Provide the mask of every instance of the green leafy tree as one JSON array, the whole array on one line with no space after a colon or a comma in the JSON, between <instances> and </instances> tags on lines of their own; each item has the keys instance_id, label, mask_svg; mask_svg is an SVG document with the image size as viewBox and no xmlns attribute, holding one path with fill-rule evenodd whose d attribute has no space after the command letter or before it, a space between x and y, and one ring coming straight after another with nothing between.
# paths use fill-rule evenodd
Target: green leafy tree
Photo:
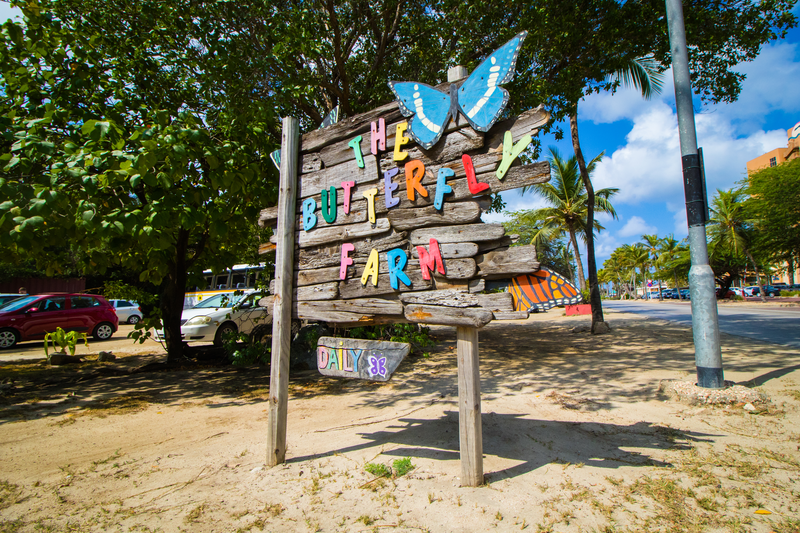
<instances>
[{"instance_id":1,"label":"green leafy tree","mask_svg":"<svg viewBox=\"0 0 800 533\"><path fill-rule=\"evenodd\" d=\"M650 261L646 267L648 274L650 270L650 266L656 265L658 259L659 247L661 240L656 234L645 234L641 236L642 240L641 244L648 250ZM661 284L658 280L659 298L661 301L663 298L661 291ZM650 297L650 293L646 290L648 300Z\"/></svg>"},{"instance_id":2,"label":"green leafy tree","mask_svg":"<svg viewBox=\"0 0 800 533\"><path fill-rule=\"evenodd\" d=\"M800 259L800 190L800 159L796 159L774 167L766 168L751 175L743 184L745 193L750 196L745 203L747 218L754 220L757 228L753 245L756 251L776 263L786 262L790 283L794 283L794 270Z\"/></svg>"},{"instance_id":3,"label":"green leafy tree","mask_svg":"<svg viewBox=\"0 0 800 533\"><path fill-rule=\"evenodd\" d=\"M691 265L685 261L688 259L688 247L683 243L674 238L671 234L660 240L657 251L657 264L660 269L670 272L673 277L675 290L678 290L679 299L683 299L683 295L680 292L679 278L686 278Z\"/></svg>"}]
</instances>

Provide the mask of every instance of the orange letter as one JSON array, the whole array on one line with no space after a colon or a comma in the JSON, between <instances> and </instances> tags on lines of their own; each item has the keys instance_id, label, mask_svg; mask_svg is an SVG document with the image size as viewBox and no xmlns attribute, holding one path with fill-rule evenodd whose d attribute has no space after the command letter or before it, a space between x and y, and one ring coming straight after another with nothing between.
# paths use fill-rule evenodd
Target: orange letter
<instances>
[{"instance_id":1,"label":"orange letter","mask_svg":"<svg viewBox=\"0 0 800 533\"><path fill-rule=\"evenodd\" d=\"M420 160L413 160L405 164L405 172L407 188L407 196L410 201L415 201L415 195L414 190L418 191L421 196L425 197L429 196L427 190L422 186L421 181L425 173L425 166Z\"/></svg>"}]
</instances>

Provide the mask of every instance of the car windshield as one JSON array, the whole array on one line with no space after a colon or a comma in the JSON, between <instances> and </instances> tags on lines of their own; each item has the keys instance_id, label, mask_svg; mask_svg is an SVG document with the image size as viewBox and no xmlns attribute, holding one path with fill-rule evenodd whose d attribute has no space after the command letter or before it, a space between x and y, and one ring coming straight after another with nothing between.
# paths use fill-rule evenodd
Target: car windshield
<instances>
[{"instance_id":1,"label":"car windshield","mask_svg":"<svg viewBox=\"0 0 800 533\"><path fill-rule=\"evenodd\" d=\"M14 311L19 309L25 306L38 299L38 296L28 296L13 300L4 305L5 306L0 307L0 311Z\"/></svg>"},{"instance_id":2,"label":"car windshield","mask_svg":"<svg viewBox=\"0 0 800 533\"><path fill-rule=\"evenodd\" d=\"M243 295L219 294L203 300L194 306L194 308L230 308L243 297Z\"/></svg>"}]
</instances>

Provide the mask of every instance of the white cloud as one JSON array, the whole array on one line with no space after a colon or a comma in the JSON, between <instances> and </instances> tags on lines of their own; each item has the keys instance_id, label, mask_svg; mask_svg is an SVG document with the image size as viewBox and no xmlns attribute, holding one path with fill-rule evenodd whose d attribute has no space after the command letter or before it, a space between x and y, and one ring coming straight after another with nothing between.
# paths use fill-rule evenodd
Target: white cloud
<instances>
[{"instance_id":1,"label":"white cloud","mask_svg":"<svg viewBox=\"0 0 800 533\"><path fill-rule=\"evenodd\" d=\"M640 236L644 234L652 234L657 233L657 228L646 223L644 219L638 216L632 216L616 234L620 237L625 237Z\"/></svg>"},{"instance_id":2,"label":"white cloud","mask_svg":"<svg viewBox=\"0 0 800 533\"><path fill-rule=\"evenodd\" d=\"M688 223L687 214L685 208L681 208L674 212L673 216L674 222L674 237L678 239L682 239L688 236Z\"/></svg>"}]
</instances>

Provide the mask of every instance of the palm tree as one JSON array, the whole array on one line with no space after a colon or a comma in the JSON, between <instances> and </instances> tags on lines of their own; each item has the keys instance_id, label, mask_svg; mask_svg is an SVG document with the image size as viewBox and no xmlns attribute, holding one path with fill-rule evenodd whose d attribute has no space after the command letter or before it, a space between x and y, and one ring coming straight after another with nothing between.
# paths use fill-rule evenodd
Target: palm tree
<instances>
[{"instance_id":1,"label":"palm tree","mask_svg":"<svg viewBox=\"0 0 800 533\"><path fill-rule=\"evenodd\" d=\"M622 67L610 76L613 81L614 86L618 83L641 90L643 98L648 99L660 92L663 82L663 74L660 70L658 64L652 56L649 56L630 60L624 63ZM587 192L587 200L589 207L587 214L587 227L594 227L594 216L595 194L591 181L589 169L585 162L580 145L578 130L578 103L576 100L573 111L570 115L570 127L572 144L579 168L582 181ZM590 301L592 309L592 333L597 333L604 329L600 324L604 323L601 298L597 281L597 272L594 251L594 236L592 232L588 232L586 236L587 248L587 262L589 273L590 295Z\"/></svg>"},{"instance_id":2,"label":"palm tree","mask_svg":"<svg viewBox=\"0 0 800 533\"><path fill-rule=\"evenodd\" d=\"M754 236L754 221L746 217L744 203L745 193L740 189L732 189L725 191L718 189L710 207L711 217L707 226L714 248L720 248L731 252L735 255L744 254L754 266L761 300L766 303L764 291L758 266L750 250L750 246Z\"/></svg>"},{"instance_id":3,"label":"palm tree","mask_svg":"<svg viewBox=\"0 0 800 533\"><path fill-rule=\"evenodd\" d=\"M661 239L655 234L645 234L641 236L643 242L641 243L648 251L652 263L648 264L648 272L649 270L649 266L656 264L658 257L658 249ZM661 291L661 284L659 280L658 284L659 294L659 300L664 300ZM647 291L648 299L650 296L649 291Z\"/></svg>"},{"instance_id":4,"label":"palm tree","mask_svg":"<svg viewBox=\"0 0 800 533\"><path fill-rule=\"evenodd\" d=\"M683 299L678 281L678 272L681 266L680 259L686 247L671 234L660 240L658 251L658 266L672 272L674 280L675 288L678 292L678 298Z\"/></svg>"},{"instance_id":5,"label":"palm tree","mask_svg":"<svg viewBox=\"0 0 800 533\"><path fill-rule=\"evenodd\" d=\"M579 288L585 290L585 278L577 238L580 234L586 240L588 235L594 233L587 230L588 195L580 176L575 155L565 160L555 147L550 147L551 181L524 187L521 194L532 190L546 200L550 206L536 210L536 216L542 223L540 230L534 237L534 242L538 239L555 239L566 233L572 246L577 268ZM610 214L614 218L618 217L609 199L619 191L614 188L607 188L596 192L593 209ZM596 164L602 157L602 153L589 162L589 171L593 170ZM599 223L595 222L591 225L598 231L604 229Z\"/></svg>"}]
</instances>

